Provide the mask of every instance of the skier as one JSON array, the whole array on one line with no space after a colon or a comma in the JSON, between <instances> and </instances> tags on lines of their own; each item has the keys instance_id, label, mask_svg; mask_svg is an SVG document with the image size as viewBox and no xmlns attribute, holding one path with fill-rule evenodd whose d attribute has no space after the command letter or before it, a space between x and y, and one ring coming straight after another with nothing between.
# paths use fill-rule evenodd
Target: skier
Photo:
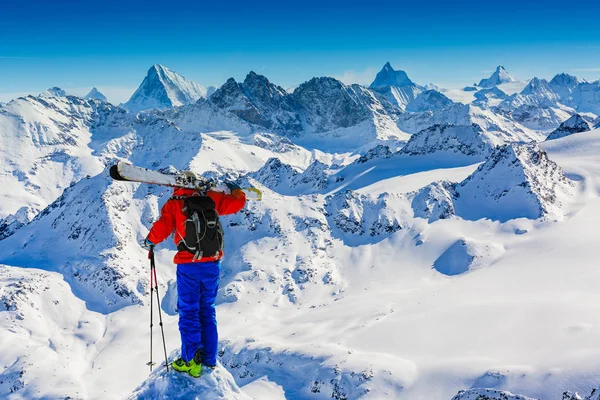
<instances>
[{"instance_id":1,"label":"skier","mask_svg":"<svg viewBox=\"0 0 600 400\"><path fill-rule=\"evenodd\" d=\"M232 193L228 194L210 190L203 194L197 190L184 188L175 188L173 195L162 208L160 217L153 225L144 242L145 246L154 246L164 240L173 232L178 251L174 258L174 262L177 266L177 277L179 324L181 339L181 357L170 364L173 369L180 372L185 372L194 377L199 377L202 372L202 364L212 369L216 366L218 339L215 303L219 283L220 261L223 256L223 233L218 217L222 215L233 214L241 210L246 202L245 193L234 183L226 183ZM195 178L195 174L187 170L185 174Z\"/></svg>"}]
</instances>

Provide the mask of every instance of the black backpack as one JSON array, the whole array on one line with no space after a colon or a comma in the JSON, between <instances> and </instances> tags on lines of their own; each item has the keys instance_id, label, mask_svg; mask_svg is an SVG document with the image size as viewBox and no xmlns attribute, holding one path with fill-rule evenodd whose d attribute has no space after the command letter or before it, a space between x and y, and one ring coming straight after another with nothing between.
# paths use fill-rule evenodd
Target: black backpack
<instances>
[{"instance_id":1,"label":"black backpack","mask_svg":"<svg viewBox=\"0 0 600 400\"><path fill-rule=\"evenodd\" d=\"M189 197L173 197L184 200L184 207L182 211L187 218L185 222L185 237L182 237L177 246L178 251L187 251L194 255L194 260L198 260L204 257L218 257L219 253L223 250L223 241L224 233L219 220L219 216L216 210L214 201L209 196L193 196Z\"/></svg>"}]
</instances>

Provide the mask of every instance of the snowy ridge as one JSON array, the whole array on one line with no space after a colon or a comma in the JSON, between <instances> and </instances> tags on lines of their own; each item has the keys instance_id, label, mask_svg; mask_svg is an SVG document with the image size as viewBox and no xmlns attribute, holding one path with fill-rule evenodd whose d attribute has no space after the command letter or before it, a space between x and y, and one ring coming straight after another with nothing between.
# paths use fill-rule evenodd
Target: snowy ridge
<instances>
[{"instance_id":1,"label":"snowy ridge","mask_svg":"<svg viewBox=\"0 0 600 400\"><path fill-rule=\"evenodd\" d=\"M474 123L468 126L459 126L450 124L436 125L414 134L407 143L400 151L401 154L415 155L430 154L438 152L455 153L461 153L468 156L475 156L481 158L485 158L491 151L495 145L501 144L497 137L485 133L478 124Z\"/></svg>"},{"instance_id":2,"label":"snowy ridge","mask_svg":"<svg viewBox=\"0 0 600 400\"><path fill-rule=\"evenodd\" d=\"M479 167L477 171L456 187L459 200L456 204L457 213L468 219L476 219L484 217L502 220L522 217L535 219L540 217L555 218L564 218L561 208L561 201L566 201L573 192L572 184L564 175L560 167L548 158L548 154L535 145L517 145L513 144L503 146L494 151L487 161Z\"/></svg>"},{"instance_id":3,"label":"snowy ridge","mask_svg":"<svg viewBox=\"0 0 600 400\"><path fill-rule=\"evenodd\" d=\"M577 133L589 131L591 128L590 124L582 117L579 114L575 114L570 118L562 123L557 129L548 135L547 140L551 140L556 139Z\"/></svg>"},{"instance_id":4,"label":"snowy ridge","mask_svg":"<svg viewBox=\"0 0 600 400\"><path fill-rule=\"evenodd\" d=\"M492 389L470 389L468 390L460 391L457 395L452 398L452 400L536 400L536 399L529 397L511 393L507 391L503 391Z\"/></svg>"},{"instance_id":5,"label":"snowy ridge","mask_svg":"<svg viewBox=\"0 0 600 400\"><path fill-rule=\"evenodd\" d=\"M446 96L440 92L436 90L425 90L417 95L417 97L406 105L406 111L415 112L421 112L431 110L436 110L444 108L449 106L454 102Z\"/></svg>"},{"instance_id":6,"label":"snowy ridge","mask_svg":"<svg viewBox=\"0 0 600 400\"><path fill-rule=\"evenodd\" d=\"M503 221L516 218L536 218L563 219L562 203L570 200L574 193L574 184L567 179L558 165L549 159L546 153L535 145L522 145L512 144L499 147L494 150L485 163L481 164L475 172L457 185L434 183L432 187L426 187L417 192L413 201L416 216L427 218L431 221L448 218L454 211L460 218L475 220L482 218Z\"/></svg>"},{"instance_id":7,"label":"snowy ridge","mask_svg":"<svg viewBox=\"0 0 600 400\"><path fill-rule=\"evenodd\" d=\"M196 101L200 98L206 98L208 94L208 89L194 82L187 80L183 77L175 72L159 64L155 64L149 69L147 74L140 86L132 96L123 106L128 110L132 112L136 112L149 109L162 109L180 106L192 103Z\"/></svg>"}]
</instances>

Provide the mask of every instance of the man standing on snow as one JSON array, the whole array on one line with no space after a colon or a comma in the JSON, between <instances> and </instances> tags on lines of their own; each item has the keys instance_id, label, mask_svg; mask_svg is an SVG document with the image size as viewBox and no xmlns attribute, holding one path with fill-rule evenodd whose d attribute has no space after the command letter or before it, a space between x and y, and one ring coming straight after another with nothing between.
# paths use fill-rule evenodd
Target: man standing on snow
<instances>
[{"instance_id":1,"label":"man standing on snow","mask_svg":"<svg viewBox=\"0 0 600 400\"><path fill-rule=\"evenodd\" d=\"M145 241L146 246L153 246L161 242L173 233L178 251L174 258L174 262L177 266L177 276L179 327L182 342L181 357L171 364L174 370L188 373L195 378L202 374L202 364L212 369L216 366L218 339L215 305L220 275L220 261L223 256L223 232L219 219L220 215L234 214L244 207L246 200L245 193L235 184L226 184L231 190L230 194L208 190L205 194L193 189L176 188L172 197L162 207L160 217L153 225ZM186 172L189 176L194 173Z\"/></svg>"}]
</instances>

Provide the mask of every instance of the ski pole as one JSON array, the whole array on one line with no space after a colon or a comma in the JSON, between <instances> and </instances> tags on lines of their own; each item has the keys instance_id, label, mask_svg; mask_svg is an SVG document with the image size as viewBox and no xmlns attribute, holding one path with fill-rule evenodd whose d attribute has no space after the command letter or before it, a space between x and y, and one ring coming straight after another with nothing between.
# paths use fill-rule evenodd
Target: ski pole
<instances>
[{"instance_id":1,"label":"ski pole","mask_svg":"<svg viewBox=\"0 0 600 400\"><path fill-rule=\"evenodd\" d=\"M154 302L153 293L154 288L153 279L153 273L152 269L153 269L152 263L153 253L153 246L151 246L149 252L149 256L147 256L151 259L150 278L150 308L150 361L145 365L149 365L151 372L154 364L152 360L153 352L153 300Z\"/></svg>"},{"instance_id":2,"label":"ski pole","mask_svg":"<svg viewBox=\"0 0 600 400\"><path fill-rule=\"evenodd\" d=\"M153 276L154 287L156 294L156 299L158 307L159 315L159 323L161 330L162 340L165 359L165 366L168 373L169 368L165 337L164 328L162 318L162 312L160 304L160 298L156 271L154 253L153 246L150 247L149 255L151 267L151 273ZM153 293L151 288L151 298ZM152 305L152 298L151 303Z\"/></svg>"}]
</instances>

